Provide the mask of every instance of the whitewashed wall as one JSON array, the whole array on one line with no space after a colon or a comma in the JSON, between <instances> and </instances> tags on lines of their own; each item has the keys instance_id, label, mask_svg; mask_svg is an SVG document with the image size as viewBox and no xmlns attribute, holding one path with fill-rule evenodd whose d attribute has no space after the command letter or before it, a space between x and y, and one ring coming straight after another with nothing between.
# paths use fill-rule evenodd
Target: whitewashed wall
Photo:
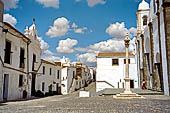
<instances>
[{"instance_id":1,"label":"whitewashed wall","mask_svg":"<svg viewBox=\"0 0 170 113\"><path fill-rule=\"evenodd\" d=\"M3 61L4 62L4 56L5 52L4 51L5 47L6 39L10 41L11 41L11 50L13 53L11 55L11 64L7 64L5 63L3 64L7 67L9 67L15 69L15 70L10 69L6 68L1 69L2 70L0 74L1 74L1 86L3 86L4 79L4 74L8 74L9 75L8 88L8 96L7 100L13 100L23 98L23 90L26 90L27 84L27 74L26 76L27 68L27 62L25 59L25 68L23 69L19 68L20 60L20 49L21 47L24 48L25 52L25 57L27 60L27 43L22 40L22 38L19 38L8 33L6 34L1 32L0 39L0 54ZM19 75L23 75L24 76L23 81L23 86L21 87L19 87ZM7 30L8 28L8 31L13 33L15 34L16 32L10 28L6 26L5 27ZM3 87L1 89L1 98L0 100L2 100L3 96ZM23 72L16 71L19 70ZM24 72L26 73L21 73ZM2 64L1 67L2 68Z\"/></svg>"},{"instance_id":2,"label":"whitewashed wall","mask_svg":"<svg viewBox=\"0 0 170 113\"><path fill-rule=\"evenodd\" d=\"M61 89L62 94L68 94L70 89L72 85L73 77L73 70L76 75L76 68L66 67L67 68L63 68L61 72L61 84L64 84L60 86L62 86Z\"/></svg>"},{"instance_id":3,"label":"whitewashed wall","mask_svg":"<svg viewBox=\"0 0 170 113\"><path fill-rule=\"evenodd\" d=\"M40 90L41 91L45 94L47 92L49 92L49 87L52 83L53 88L52 86L52 91L57 91L56 83L58 83L60 86L61 82L60 84L61 78L61 67L52 65L50 64L42 63L40 68L38 72L39 73L36 80L36 90ZM42 85L43 81L45 83L44 86L44 91L42 91ZM43 74L43 66L45 66L45 74ZM58 72L59 69L59 79L57 78ZM51 76L50 73L50 67L52 69Z\"/></svg>"},{"instance_id":4,"label":"whitewashed wall","mask_svg":"<svg viewBox=\"0 0 170 113\"><path fill-rule=\"evenodd\" d=\"M117 66L112 66L112 58L97 58L97 69L96 82L97 80L96 85L96 90L97 92L106 88L113 88L110 86L104 82L99 82L101 81L105 81L112 85L113 87L114 85L114 88L118 88L118 81L119 83L120 88L122 88L122 83L124 82L125 74L125 69L124 58L120 58L119 56L119 65ZM137 69L137 64L135 60L135 57L131 58L130 57L131 63L129 66L129 74L130 78L134 80L134 87L137 88L138 88L138 84Z\"/></svg>"},{"instance_id":5,"label":"whitewashed wall","mask_svg":"<svg viewBox=\"0 0 170 113\"><path fill-rule=\"evenodd\" d=\"M165 31L164 27L165 29L164 20L163 7L160 12L160 20L161 26L160 24L161 30L160 29L161 35L161 44L162 58L162 68L163 74L164 88L164 93L165 95L169 95L169 91L168 80L168 75L167 64L167 60L166 56L167 56L166 50L166 46L165 43L166 45L165 40Z\"/></svg>"}]
</instances>

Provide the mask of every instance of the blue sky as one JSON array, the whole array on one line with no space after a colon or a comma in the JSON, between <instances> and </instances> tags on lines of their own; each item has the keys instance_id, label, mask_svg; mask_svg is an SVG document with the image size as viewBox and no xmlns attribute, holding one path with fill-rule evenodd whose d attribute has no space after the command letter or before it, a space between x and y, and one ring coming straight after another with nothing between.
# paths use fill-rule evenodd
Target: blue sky
<instances>
[{"instance_id":1,"label":"blue sky","mask_svg":"<svg viewBox=\"0 0 170 113\"><path fill-rule=\"evenodd\" d=\"M4 14L6 14L4 18L5 21L11 22L17 29L23 33L26 26L31 26L33 17L35 17L36 21L36 25L38 32L38 36L41 37L41 43L45 46L47 46L43 48L43 58L48 59L59 59L64 55L72 61L80 61L88 65L95 65L95 57L98 52L112 52L123 51L123 42L124 34L129 33L131 38L135 37L136 27L136 13L139 3L143 0L3 0L5 5L5 9ZM51 25L54 29L58 25L58 31L56 32L49 31ZM56 21L56 26L53 26L55 21ZM146 0L148 3L150 1Z\"/></svg>"}]
</instances>

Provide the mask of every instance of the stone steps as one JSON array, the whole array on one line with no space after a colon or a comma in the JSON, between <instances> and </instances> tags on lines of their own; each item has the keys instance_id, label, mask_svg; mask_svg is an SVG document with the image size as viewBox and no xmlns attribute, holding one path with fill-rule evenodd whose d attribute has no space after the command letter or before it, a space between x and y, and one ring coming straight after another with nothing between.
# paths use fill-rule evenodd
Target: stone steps
<instances>
[{"instance_id":1,"label":"stone steps","mask_svg":"<svg viewBox=\"0 0 170 113\"><path fill-rule=\"evenodd\" d=\"M127 93L129 94L125 93L119 93L121 94L114 95L113 98L120 99L136 99L145 98L143 97L142 96L135 93Z\"/></svg>"}]
</instances>

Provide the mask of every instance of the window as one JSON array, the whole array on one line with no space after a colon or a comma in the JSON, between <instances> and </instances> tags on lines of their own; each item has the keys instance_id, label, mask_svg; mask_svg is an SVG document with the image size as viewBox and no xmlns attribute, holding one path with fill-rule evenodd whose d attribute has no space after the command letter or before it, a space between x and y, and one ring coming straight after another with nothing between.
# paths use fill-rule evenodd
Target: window
<instances>
[{"instance_id":1,"label":"window","mask_svg":"<svg viewBox=\"0 0 170 113\"><path fill-rule=\"evenodd\" d=\"M44 91L45 84L46 83L42 82L42 91Z\"/></svg>"},{"instance_id":2,"label":"window","mask_svg":"<svg viewBox=\"0 0 170 113\"><path fill-rule=\"evenodd\" d=\"M45 75L45 66L43 66L43 75Z\"/></svg>"},{"instance_id":3,"label":"window","mask_svg":"<svg viewBox=\"0 0 170 113\"><path fill-rule=\"evenodd\" d=\"M50 74L49 72L50 76L52 73L52 69L50 67Z\"/></svg>"},{"instance_id":4,"label":"window","mask_svg":"<svg viewBox=\"0 0 170 113\"><path fill-rule=\"evenodd\" d=\"M23 75L19 75L19 87L22 87L23 85Z\"/></svg>"},{"instance_id":5,"label":"window","mask_svg":"<svg viewBox=\"0 0 170 113\"><path fill-rule=\"evenodd\" d=\"M112 65L119 65L119 63L118 59L112 59Z\"/></svg>"},{"instance_id":6,"label":"window","mask_svg":"<svg viewBox=\"0 0 170 113\"><path fill-rule=\"evenodd\" d=\"M126 64L126 59L124 59L124 64ZM130 59L128 59L128 63L130 64Z\"/></svg>"},{"instance_id":7,"label":"window","mask_svg":"<svg viewBox=\"0 0 170 113\"><path fill-rule=\"evenodd\" d=\"M6 41L5 54L4 62L8 64L11 64L11 52L12 54L11 49L11 42L7 40Z\"/></svg>"},{"instance_id":8,"label":"window","mask_svg":"<svg viewBox=\"0 0 170 113\"><path fill-rule=\"evenodd\" d=\"M34 72L36 67L35 66L36 60L36 56L37 55L33 54L33 64L32 69Z\"/></svg>"},{"instance_id":9,"label":"window","mask_svg":"<svg viewBox=\"0 0 170 113\"><path fill-rule=\"evenodd\" d=\"M24 59L25 50L22 48L20 48L20 68L24 68L25 66L24 61L25 57Z\"/></svg>"},{"instance_id":10,"label":"window","mask_svg":"<svg viewBox=\"0 0 170 113\"><path fill-rule=\"evenodd\" d=\"M147 16L145 16L147 15L143 16L143 26L147 25Z\"/></svg>"},{"instance_id":11,"label":"window","mask_svg":"<svg viewBox=\"0 0 170 113\"><path fill-rule=\"evenodd\" d=\"M60 71L58 69L57 75L57 79L59 79L60 73Z\"/></svg>"}]
</instances>

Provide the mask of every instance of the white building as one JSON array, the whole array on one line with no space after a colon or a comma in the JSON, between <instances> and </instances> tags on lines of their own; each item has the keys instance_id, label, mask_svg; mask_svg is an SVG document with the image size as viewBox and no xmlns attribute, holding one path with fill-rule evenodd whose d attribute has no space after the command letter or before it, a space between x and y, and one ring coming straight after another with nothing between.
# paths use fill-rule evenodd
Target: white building
<instances>
[{"instance_id":1,"label":"white building","mask_svg":"<svg viewBox=\"0 0 170 113\"><path fill-rule=\"evenodd\" d=\"M23 98L26 98L25 92L28 92L28 84L27 86L28 78L27 80L28 74L28 47L30 43L30 39L28 38L17 30L14 27L7 23L3 22L4 23L1 23L0 42L0 54L1 64L0 68L1 72L0 77L0 101L7 100L11 100Z\"/></svg>"},{"instance_id":2,"label":"white building","mask_svg":"<svg viewBox=\"0 0 170 113\"><path fill-rule=\"evenodd\" d=\"M84 87L88 85L88 83L91 79L91 76L89 68L86 66L84 66L83 68L82 63L79 62L71 63L64 57L63 58L61 61L62 68L61 73L61 90L62 94L66 94L71 93Z\"/></svg>"},{"instance_id":3,"label":"white building","mask_svg":"<svg viewBox=\"0 0 170 113\"><path fill-rule=\"evenodd\" d=\"M125 54L124 52L121 52L117 53L99 53L97 57L97 61L96 78L96 92L100 91L106 88L124 88L125 82L124 80L125 76ZM138 82L137 69L137 65L136 61L135 56L133 53L129 53L129 75L131 80L130 82L131 88L138 88Z\"/></svg>"},{"instance_id":4,"label":"white building","mask_svg":"<svg viewBox=\"0 0 170 113\"><path fill-rule=\"evenodd\" d=\"M75 81L76 69L75 67L64 67L63 69L62 67L61 74L61 93L64 94L68 94L71 90L74 91L76 86L74 85Z\"/></svg>"},{"instance_id":5,"label":"white building","mask_svg":"<svg viewBox=\"0 0 170 113\"><path fill-rule=\"evenodd\" d=\"M35 88L37 92L39 90L45 94L46 93L52 92L56 92L56 94L60 94L61 93L60 89L61 91L61 67L56 65L54 62L50 62L45 60L41 60L41 64L39 68L36 80L36 86Z\"/></svg>"},{"instance_id":6,"label":"white building","mask_svg":"<svg viewBox=\"0 0 170 113\"><path fill-rule=\"evenodd\" d=\"M140 77L140 84L141 86L143 80L147 82L146 83L147 88L148 88L160 91L164 91L164 95L169 95L170 85L169 76L170 78L170 66L168 60L170 59L169 48L169 39L168 41L169 35L169 15L168 15L170 11L169 9L169 5L170 1L158 0L150 0L150 4L142 0L142 1L139 5L137 13L137 39L136 43L137 47L138 67L138 74Z\"/></svg>"}]
</instances>

